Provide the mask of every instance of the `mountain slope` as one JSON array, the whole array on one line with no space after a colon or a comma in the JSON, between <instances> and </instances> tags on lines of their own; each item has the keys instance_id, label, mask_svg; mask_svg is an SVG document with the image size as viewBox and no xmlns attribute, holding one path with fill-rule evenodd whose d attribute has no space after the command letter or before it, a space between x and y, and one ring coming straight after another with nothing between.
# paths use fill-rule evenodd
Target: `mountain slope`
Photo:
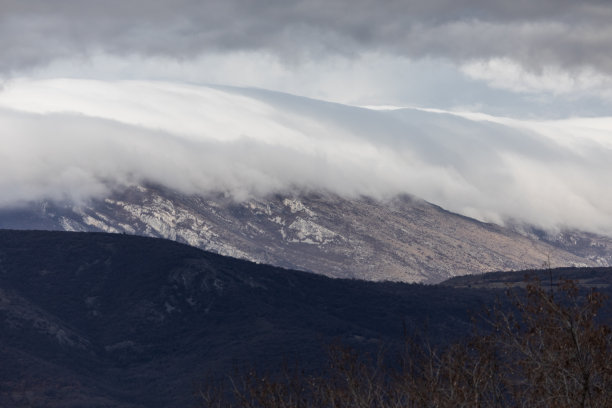
<instances>
[{"instance_id":1,"label":"mountain slope","mask_svg":"<svg viewBox=\"0 0 612 408\"><path fill-rule=\"evenodd\" d=\"M307 362L306 367L316 367L324 358L323 345L338 339L345 343L368 349L397 344L407 330L425 326L434 338L448 339L470 330L470 312L479 311L495 297L488 292L430 286L329 279L318 275L280 269L219 256L170 241L113 234L25 231L0 231L0 367L0 406L33 405L47 407L170 407L190 404L193 381L208 373L223 374L232 372L233 367L254 364L271 368L287 356Z\"/></svg>"},{"instance_id":2,"label":"mountain slope","mask_svg":"<svg viewBox=\"0 0 612 408\"><path fill-rule=\"evenodd\" d=\"M280 195L238 202L219 196L186 195L164 188L138 186L115 192L104 200L95 200L82 205L41 203L17 210L0 210L0 227L5 228L121 232L172 239L222 254L268 264L314 272L333 277L347 277L371 280L389 280L411 282L438 282L453 276L499 270L518 270L539 267L548 262L553 266L607 266L612 262L612 240L598 236L566 232L561 238L531 231L519 233L514 230L484 223L449 212L423 201L405 196L386 201L365 198L347 199L331 194Z\"/></svg>"}]
</instances>

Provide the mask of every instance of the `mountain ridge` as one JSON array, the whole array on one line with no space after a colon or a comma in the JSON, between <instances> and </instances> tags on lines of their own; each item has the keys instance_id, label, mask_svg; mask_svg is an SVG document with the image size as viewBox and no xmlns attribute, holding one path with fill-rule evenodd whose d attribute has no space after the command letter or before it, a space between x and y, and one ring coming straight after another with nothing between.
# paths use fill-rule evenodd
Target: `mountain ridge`
<instances>
[{"instance_id":1,"label":"mountain ridge","mask_svg":"<svg viewBox=\"0 0 612 408\"><path fill-rule=\"evenodd\" d=\"M310 271L332 277L436 283L457 275L487 272L498 270L522 270L549 264L553 266L607 266L612 264L612 239L592 234L567 231L552 237L526 228L509 228L481 222L409 196L401 196L384 201L365 197L350 199L331 194L311 194L274 195L267 198L236 201L222 195L210 196L186 195L169 189L152 186L135 186L116 191L107 197L79 205L48 202L33 204L22 210L0 210L0 227L7 228L119 232L172 239L225 255L289 268Z\"/></svg>"}]
</instances>

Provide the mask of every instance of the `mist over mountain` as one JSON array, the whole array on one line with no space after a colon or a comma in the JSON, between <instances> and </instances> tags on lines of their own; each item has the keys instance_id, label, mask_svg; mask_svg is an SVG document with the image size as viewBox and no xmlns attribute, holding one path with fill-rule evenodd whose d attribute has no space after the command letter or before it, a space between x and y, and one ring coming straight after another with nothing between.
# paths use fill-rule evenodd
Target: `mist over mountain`
<instances>
[{"instance_id":1,"label":"mist over mountain","mask_svg":"<svg viewBox=\"0 0 612 408\"><path fill-rule=\"evenodd\" d=\"M0 168L0 206L7 208L38 200L69 200L79 204L94 198L104 198L114 189L146 183L158 184L188 194L223 193L238 201L279 193L334 193L346 198L367 196L382 200L406 193L483 222L522 223L554 232L570 229L609 234L612 230L612 193L607 187L612 168L608 121L603 120L534 122L418 109L373 110L251 89L181 85L161 82L66 80L24 81L10 82L0 94L0 122L3 126Z\"/></svg>"},{"instance_id":2,"label":"mist over mountain","mask_svg":"<svg viewBox=\"0 0 612 408\"><path fill-rule=\"evenodd\" d=\"M295 355L315 370L321 363L320 345L338 339L361 350L401 347L402 335L427 328L433 342L443 343L468 332L471 311L492 303L500 287L521 285L511 272L482 276L482 272L545 269L553 291L553 275L578 279L582 287L609 290L612 259L612 3L599 0L570 1L368 0L107 0L1 0L0 11L0 406L162 408L189 405L192 382L208 371L225 376L234 363L271 366L287 355Z\"/></svg>"}]
</instances>

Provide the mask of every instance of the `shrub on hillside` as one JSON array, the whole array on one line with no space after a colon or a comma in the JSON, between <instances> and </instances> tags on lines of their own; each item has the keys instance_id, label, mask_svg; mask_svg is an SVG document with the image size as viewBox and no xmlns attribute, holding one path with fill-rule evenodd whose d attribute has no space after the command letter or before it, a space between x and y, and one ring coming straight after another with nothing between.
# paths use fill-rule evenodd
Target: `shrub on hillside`
<instances>
[{"instance_id":1,"label":"shrub on hillside","mask_svg":"<svg viewBox=\"0 0 612 408\"><path fill-rule=\"evenodd\" d=\"M407 341L405 350L397 359L373 358L346 347L332 346L326 369L315 375L302 372L298 369L285 369L282 373L270 376L252 372L231 381L229 389L206 383L197 393L199 407L212 408L301 408L322 407L337 408L458 407L612 407L612 332L609 326L598 321L597 315L604 303L604 296L595 291L582 295L573 281L565 281L555 290L543 288L537 281L528 284L525 292L509 292L515 307L509 311L491 310L486 318L489 329L475 334L469 339L438 350L414 341Z\"/></svg>"}]
</instances>

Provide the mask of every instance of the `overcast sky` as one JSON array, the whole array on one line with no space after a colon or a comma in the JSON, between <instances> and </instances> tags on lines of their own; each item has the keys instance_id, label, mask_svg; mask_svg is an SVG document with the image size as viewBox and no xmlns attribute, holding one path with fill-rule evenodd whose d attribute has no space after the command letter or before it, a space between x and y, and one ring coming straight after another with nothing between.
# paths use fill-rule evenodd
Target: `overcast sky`
<instances>
[{"instance_id":1,"label":"overcast sky","mask_svg":"<svg viewBox=\"0 0 612 408\"><path fill-rule=\"evenodd\" d=\"M102 2L75 0L0 0L0 70L5 77L27 75L181 80L193 82L252 86L347 103L388 103L450 108L465 107L505 115L537 116L606 115L612 105L612 7L608 0L427 0L323 0L234 0L212 1L188 0L109 0Z\"/></svg>"},{"instance_id":2,"label":"overcast sky","mask_svg":"<svg viewBox=\"0 0 612 408\"><path fill-rule=\"evenodd\" d=\"M105 194L111 185L152 180L192 191L226 189L239 198L295 187L323 188L345 194L390 195L409 192L467 215L499 222L513 217L551 227L565 226L612 230L612 198L608 192L612 159L612 6L609 1L529 0L442 0L416 1L308 0L207 1L185 0L110 0L103 2L76 0L0 0L0 121L2 125L1 206L46 197L80 200ZM363 110L363 106L409 107L402 110ZM266 90L313 98L308 101ZM355 126L367 111L368 123Z\"/></svg>"}]
</instances>

